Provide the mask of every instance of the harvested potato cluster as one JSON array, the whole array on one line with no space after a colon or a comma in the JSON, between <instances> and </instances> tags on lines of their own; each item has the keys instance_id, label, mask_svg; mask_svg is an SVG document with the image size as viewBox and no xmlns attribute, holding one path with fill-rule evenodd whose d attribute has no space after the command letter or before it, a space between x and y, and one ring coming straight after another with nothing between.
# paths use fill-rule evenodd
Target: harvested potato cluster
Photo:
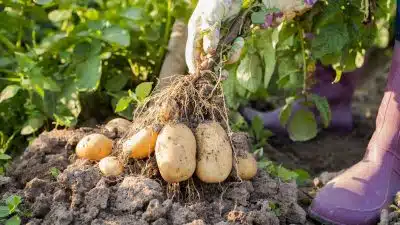
<instances>
[{"instance_id":1,"label":"harvested potato cluster","mask_svg":"<svg viewBox=\"0 0 400 225\"><path fill-rule=\"evenodd\" d=\"M118 176L122 174L124 170L123 158L144 159L150 157L155 151L155 156L158 168L161 175L164 180L169 183L178 183L189 179L195 174L202 182L209 183L219 183L225 181L231 174L233 168L236 174L240 179L247 180L251 179L256 175L257 169L257 164L255 158L246 149L242 149L239 154L234 154L229 137L223 127L217 122L201 122L193 131L186 125L182 123L170 124L165 125L161 128L158 126L149 126L140 130L133 135L125 138L121 146L121 154L117 156L110 156L113 149L113 141L102 134L91 134L84 137L80 140L76 148L77 157L98 161L100 170L105 176ZM106 130L117 130L120 126L124 129L130 125L130 122L122 119L114 119L105 126Z\"/></svg>"}]
</instances>

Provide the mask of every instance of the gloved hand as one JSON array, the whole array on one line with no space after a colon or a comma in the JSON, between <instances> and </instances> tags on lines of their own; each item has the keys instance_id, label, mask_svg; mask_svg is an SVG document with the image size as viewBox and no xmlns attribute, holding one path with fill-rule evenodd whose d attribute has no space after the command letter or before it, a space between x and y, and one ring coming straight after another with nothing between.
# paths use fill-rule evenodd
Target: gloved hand
<instances>
[{"instance_id":1,"label":"gloved hand","mask_svg":"<svg viewBox=\"0 0 400 225\"><path fill-rule=\"evenodd\" d=\"M214 54L218 46L220 35L220 28L222 22L236 16L240 11L242 3L242 0L199 0L199 1L188 23L188 38L186 46L186 62L190 73L194 73L196 69L197 63L200 59L201 52L208 54Z\"/></svg>"}]
</instances>

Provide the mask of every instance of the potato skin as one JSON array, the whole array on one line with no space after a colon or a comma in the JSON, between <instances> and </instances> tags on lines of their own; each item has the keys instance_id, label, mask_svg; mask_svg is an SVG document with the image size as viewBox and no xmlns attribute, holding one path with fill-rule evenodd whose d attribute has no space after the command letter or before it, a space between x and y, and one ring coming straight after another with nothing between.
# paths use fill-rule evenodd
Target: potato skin
<instances>
[{"instance_id":1,"label":"potato skin","mask_svg":"<svg viewBox=\"0 0 400 225\"><path fill-rule=\"evenodd\" d=\"M157 163L160 173L164 180L170 183L177 183L189 179L194 174L196 167L196 141L193 133L185 124L175 124L173 125L166 125L161 131L157 140L155 154Z\"/></svg>"},{"instance_id":2,"label":"potato skin","mask_svg":"<svg viewBox=\"0 0 400 225\"><path fill-rule=\"evenodd\" d=\"M236 156L237 160L234 161L234 165L236 169L238 175L240 179L245 180L249 180L253 178L257 173L257 162L253 155L248 152L243 153L245 154L238 155Z\"/></svg>"},{"instance_id":3,"label":"potato skin","mask_svg":"<svg viewBox=\"0 0 400 225\"><path fill-rule=\"evenodd\" d=\"M101 134L98 134L94 133L96 134L91 134L84 137L79 141L76 147L76 153L79 158L83 158L91 160L99 160L111 154L112 151L113 141L107 137Z\"/></svg>"},{"instance_id":4,"label":"potato skin","mask_svg":"<svg viewBox=\"0 0 400 225\"><path fill-rule=\"evenodd\" d=\"M228 137L225 131L218 122L207 122L199 125L196 129L195 133L197 144L197 163L196 174L200 180L206 183L217 183L222 182L228 177L231 172L232 168L232 148L229 141Z\"/></svg>"},{"instance_id":5,"label":"potato skin","mask_svg":"<svg viewBox=\"0 0 400 225\"><path fill-rule=\"evenodd\" d=\"M141 130L133 136L128 139L123 143L123 148L122 146L123 151L125 154L129 154L131 158L139 159L143 159L148 157L154 152L157 138L158 134L152 127L148 127Z\"/></svg>"},{"instance_id":6,"label":"potato skin","mask_svg":"<svg viewBox=\"0 0 400 225\"><path fill-rule=\"evenodd\" d=\"M121 118L114 118L107 123L104 128L108 131L111 132L117 132L118 135L121 135L127 132L129 129L132 123L128 120Z\"/></svg>"},{"instance_id":7,"label":"potato skin","mask_svg":"<svg viewBox=\"0 0 400 225\"><path fill-rule=\"evenodd\" d=\"M121 162L119 161L117 157L112 156L108 156L100 160L99 165L100 171L106 176L119 176L123 171L123 166Z\"/></svg>"}]
</instances>

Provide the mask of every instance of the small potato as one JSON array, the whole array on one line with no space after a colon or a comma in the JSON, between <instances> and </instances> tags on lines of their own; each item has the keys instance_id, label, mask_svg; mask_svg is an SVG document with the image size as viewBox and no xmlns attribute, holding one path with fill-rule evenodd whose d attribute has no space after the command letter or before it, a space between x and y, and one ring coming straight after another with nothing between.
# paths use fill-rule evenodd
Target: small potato
<instances>
[{"instance_id":1,"label":"small potato","mask_svg":"<svg viewBox=\"0 0 400 225\"><path fill-rule=\"evenodd\" d=\"M240 179L245 180L249 180L253 178L256 174L257 172L257 162L253 155L248 152L243 152L245 153L236 156L236 160L234 161L234 165L236 169L238 175Z\"/></svg>"},{"instance_id":2,"label":"small potato","mask_svg":"<svg viewBox=\"0 0 400 225\"><path fill-rule=\"evenodd\" d=\"M191 130L185 124L177 124L173 125L166 125L162 130L157 140L155 154L157 163L160 173L164 180L170 183L177 183L189 179L195 171L196 167L196 140Z\"/></svg>"},{"instance_id":3,"label":"small potato","mask_svg":"<svg viewBox=\"0 0 400 225\"><path fill-rule=\"evenodd\" d=\"M117 157L109 156L110 157L106 157L100 160L99 165L100 171L106 176L119 176L123 171L123 164L119 161Z\"/></svg>"},{"instance_id":4,"label":"small potato","mask_svg":"<svg viewBox=\"0 0 400 225\"><path fill-rule=\"evenodd\" d=\"M107 131L111 132L115 132L115 130L118 135L121 135L127 132L129 129L132 123L128 120L121 118L117 118L110 120L104 127Z\"/></svg>"},{"instance_id":5,"label":"small potato","mask_svg":"<svg viewBox=\"0 0 400 225\"><path fill-rule=\"evenodd\" d=\"M146 158L148 157L154 152L158 134L154 128L150 127L141 130L133 136L128 139L123 143L123 147L122 148L125 155L129 155L131 158L140 159Z\"/></svg>"},{"instance_id":6,"label":"small potato","mask_svg":"<svg viewBox=\"0 0 400 225\"><path fill-rule=\"evenodd\" d=\"M76 147L76 153L79 158L83 158L91 160L99 160L111 154L112 151L113 141L105 136L101 134L91 134L82 138L79 142Z\"/></svg>"},{"instance_id":7,"label":"small potato","mask_svg":"<svg viewBox=\"0 0 400 225\"><path fill-rule=\"evenodd\" d=\"M218 122L207 122L199 125L196 129L195 133L197 144L197 163L196 174L200 180L206 183L217 183L222 182L228 177L231 172L232 168L232 148L229 141L228 137L225 131Z\"/></svg>"}]
</instances>

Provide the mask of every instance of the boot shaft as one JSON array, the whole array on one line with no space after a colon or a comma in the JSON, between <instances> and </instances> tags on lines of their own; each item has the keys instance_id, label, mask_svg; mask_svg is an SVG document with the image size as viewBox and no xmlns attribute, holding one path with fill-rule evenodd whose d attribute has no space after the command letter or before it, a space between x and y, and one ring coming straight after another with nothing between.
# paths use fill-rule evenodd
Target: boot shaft
<instances>
[{"instance_id":1,"label":"boot shaft","mask_svg":"<svg viewBox=\"0 0 400 225\"><path fill-rule=\"evenodd\" d=\"M373 148L374 149L380 149L384 151L391 151L400 154L399 138L400 132L400 42L396 41L390 70L388 76L387 83L383 99L379 108L378 114L376 120L376 129L371 141L369 145L371 152Z\"/></svg>"}]
</instances>

